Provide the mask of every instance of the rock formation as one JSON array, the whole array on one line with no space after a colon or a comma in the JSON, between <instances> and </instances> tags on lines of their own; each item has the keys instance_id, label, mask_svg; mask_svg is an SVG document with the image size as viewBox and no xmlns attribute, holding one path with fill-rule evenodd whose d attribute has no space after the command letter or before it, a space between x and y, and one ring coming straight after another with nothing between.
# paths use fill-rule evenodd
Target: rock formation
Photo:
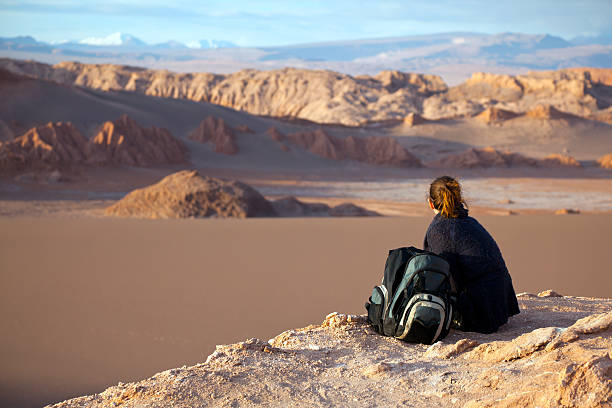
<instances>
[{"instance_id":1,"label":"rock formation","mask_svg":"<svg viewBox=\"0 0 612 408\"><path fill-rule=\"evenodd\" d=\"M422 113L429 118L434 118L467 115L473 115L489 107L495 107L515 112L527 112L535 108L539 105L550 105L559 111L584 117L599 110L599 105L607 106L611 103L609 87L595 82L589 73L582 71L560 70L561 71L535 72L517 76L482 73L475 73L464 83L449 89L447 93L436 94L424 101ZM541 118L546 119L547 112L536 112L537 116L544 113Z\"/></svg>"},{"instance_id":2,"label":"rock formation","mask_svg":"<svg viewBox=\"0 0 612 408\"><path fill-rule=\"evenodd\" d=\"M350 159L376 165L387 165L399 167L422 167L422 162L404 148L392 137L379 137L373 136L362 138L351 136L344 138L335 138L320 128L314 131L300 132L287 135L287 139L297 146L308 150L314 154L330 159L337 160Z\"/></svg>"},{"instance_id":3,"label":"rock formation","mask_svg":"<svg viewBox=\"0 0 612 408\"><path fill-rule=\"evenodd\" d=\"M161 164L171 164L186 163L188 154L187 149L181 141L175 138L165 129L154 126L150 128L144 128L139 125L126 114L113 122L108 121L103 124L98 132L89 142L87 146L87 162L100 165L109 164L115 164L144 167Z\"/></svg>"},{"instance_id":4,"label":"rock formation","mask_svg":"<svg viewBox=\"0 0 612 408\"><path fill-rule=\"evenodd\" d=\"M378 121L403 120L411 111L432 119L461 116L473 116L490 107L517 112L527 112L539 104L548 104L561 111L585 117L598 112L601 106L609 106L612 102L610 95L610 70L580 69L530 73L518 76L476 73L463 84L450 88L437 76L405 73L396 71L383 71L374 76L353 76L329 71L288 68L268 71L244 70L228 75L204 73L175 73L164 70L155 70L115 65L99 65L63 62L53 66L34 62L3 59L0 63L0 68L22 75L102 90L122 90L169 98L177 98L208 102L259 115L298 118L320 123L356 126Z\"/></svg>"},{"instance_id":5,"label":"rock formation","mask_svg":"<svg viewBox=\"0 0 612 408\"><path fill-rule=\"evenodd\" d=\"M575 115L560 111L553 106L544 104L545 105L538 105L533 108L525 113L525 116L533 119L556 120L568 120L577 119L579 118Z\"/></svg>"},{"instance_id":6,"label":"rock formation","mask_svg":"<svg viewBox=\"0 0 612 408\"><path fill-rule=\"evenodd\" d=\"M475 116L476 119L488 125L500 124L507 120L512 119L518 116L518 114L514 112L494 107L489 107L482 112Z\"/></svg>"},{"instance_id":7,"label":"rock formation","mask_svg":"<svg viewBox=\"0 0 612 408\"><path fill-rule=\"evenodd\" d=\"M83 163L86 159L86 149L87 141L79 131L69 122L49 122L48 124L34 127L21 136L7 142L0 142L0 169L11 171L18 171L26 169L39 169L64 167Z\"/></svg>"},{"instance_id":8,"label":"rock formation","mask_svg":"<svg viewBox=\"0 0 612 408\"><path fill-rule=\"evenodd\" d=\"M538 166L541 167L555 168L558 167L569 167L580 168L583 166L576 159L567 155L553 154L543 158L538 161Z\"/></svg>"},{"instance_id":9,"label":"rock formation","mask_svg":"<svg viewBox=\"0 0 612 408\"><path fill-rule=\"evenodd\" d=\"M189 139L203 143L211 143L215 152L229 155L233 155L238 152L238 148L236 144L236 138L232 130L221 117L207 116L200 124L197 129L196 129L188 135Z\"/></svg>"},{"instance_id":10,"label":"rock formation","mask_svg":"<svg viewBox=\"0 0 612 408\"><path fill-rule=\"evenodd\" d=\"M202 217L235 218L257 217L352 216L376 216L380 214L349 203L342 204L333 207L320 203L304 203L293 197L287 197L268 202L257 190L244 183L203 176L196 171L185 170L170 175L153 185L133 191L105 210L106 215L141 218L198 218Z\"/></svg>"},{"instance_id":11,"label":"rock formation","mask_svg":"<svg viewBox=\"0 0 612 408\"><path fill-rule=\"evenodd\" d=\"M485 407L603 407L612 405L612 301L608 299L592 299L580 297L542 297L525 294L518 296L521 312L494 334L452 331L445 339L430 346L407 343L379 335L370 328L364 316L330 313L321 324L286 331L267 341L252 339L229 345L221 345L202 362L193 366L167 370L142 381L114 386L98 394L73 399L52 406L58 408L122 406L131 407L253 406L258 405L327 407L338 406Z\"/></svg>"},{"instance_id":12,"label":"rock formation","mask_svg":"<svg viewBox=\"0 0 612 408\"><path fill-rule=\"evenodd\" d=\"M537 165L537 160L527 158L517 153L499 151L491 147L483 148L471 148L463 152L446 156L438 160L428 163L428 167L439 168L476 168L499 167L528 166L533 167Z\"/></svg>"},{"instance_id":13,"label":"rock formation","mask_svg":"<svg viewBox=\"0 0 612 408\"><path fill-rule=\"evenodd\" d=\"M261 194L248 185L237 181L229 181L203 176L196 171L181 171L170 175L153 185L132 191L122 199L106 209L105 214L126 217L153 218L226 217L244 218L249 217L268 217L277 215L273 207Z\"/></svg>"},{"instance_id":14,"label":"rock formation","mask_svg":"<svg viewBox=\"0 0 612 408\"><path fill-rule=\"evenodd\" d=\"M351 126L357 126L368 122L403 118L407 113L418 111L423 99L433 94L445 91L447 87L439 76L405 73L394 71L384 71L374 76L355 77L330 71L288 68L268 71L244 70L228 75L201 73L174 73L163 70L151 70L126 66L82 64L75 62L63 62L54 66L11 60L2 60L5 69L61 83L82 86L106 91L113 90L131 91L159 97L187 99L208 102L259 115L282 117L295 117L321 123L340 123Z\"/></svg>"},{"instance_id":15,"label":"rock formation","mask_svg":"<svg viewBox=\"0 0 612 408\"><path fill-rule=\"evenodd\" d=\"M271 201L277 215L284 217L319 217L332 216L336 217L351 216L379 216L380 214L355 205L350 203L346 203L331 207L322 203L306 203L299 200L294 197L286 197Z\"/></svg>"},{"instance_id":16,"label":"rock formation","mask_svg":"<svg viewBox=\"0 0 612 408\"><path fill-rule=\"evenodd\" d=\"M417 113L411 112L403 119L403 123L408 126L412 127L430 122L430 121L426 119L422 116Z\"/></svg>"},{"instance_id":17,"label":"rock formation","mask_svg":"<svg viewBox=\"0 0 612 408\"><path fill-rule=\"evenodd\" d=\"M554 154L541 159L536 159L524 156L518 153L497 150L492 147L486 147L484 148L471 148L462 152L448 155L437 160L427 163L427 167L438 168L466 168L513 167L576 168L582 168L581 164L571 156Z\"/></svg>"},{"instance_id":18,"label":"rock formation","mask_svg":"<svg viewBox=\"0 0 612 408\"><path fill-rule=\"evenodd\" d=\"M608 154L601 157L597 160L597 164L601 167L607 169L612 169L612 153Z\"/></svg>"}]
</instances>

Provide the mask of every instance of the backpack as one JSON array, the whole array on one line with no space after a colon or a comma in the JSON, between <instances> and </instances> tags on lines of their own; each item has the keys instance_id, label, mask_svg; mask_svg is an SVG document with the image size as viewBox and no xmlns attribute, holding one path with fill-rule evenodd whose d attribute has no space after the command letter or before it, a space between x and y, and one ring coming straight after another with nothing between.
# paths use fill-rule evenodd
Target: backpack
<instances>
[{"instance_id":1,"label":"backpack","mask_svg":"<svg viewBox=\"0 0 612 408\"><path fill-rule=\"evenodd\" d=\"M450 267L447 261L438 255L412 247L390 250L386 262L382 284L374 287L371 295L365 306L368 313L368 321L377 332L383 335L397 338L409 342L431 344L443 338L448 334L452 318L454 298L451 297L451 284Z\"/></svg>"}]
</instances>

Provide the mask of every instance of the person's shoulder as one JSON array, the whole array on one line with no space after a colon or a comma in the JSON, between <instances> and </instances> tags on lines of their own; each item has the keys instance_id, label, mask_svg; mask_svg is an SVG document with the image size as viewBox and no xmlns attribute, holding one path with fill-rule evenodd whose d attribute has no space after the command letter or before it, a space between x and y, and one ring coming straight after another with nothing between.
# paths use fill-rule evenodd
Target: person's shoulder
<instances>
[{"instance_id":1,"label":"person's shoulder","mask_svg":"<svg viewBox=\"0 0 612 408\"><path fill-rule=\"evenodd\" d=\"M436 214L434 218L432 220L428 228L428 233L432 233L446 230L450 227L452 222L449 218L445 217L440 214Z\"/></svg>"}]
</instances>

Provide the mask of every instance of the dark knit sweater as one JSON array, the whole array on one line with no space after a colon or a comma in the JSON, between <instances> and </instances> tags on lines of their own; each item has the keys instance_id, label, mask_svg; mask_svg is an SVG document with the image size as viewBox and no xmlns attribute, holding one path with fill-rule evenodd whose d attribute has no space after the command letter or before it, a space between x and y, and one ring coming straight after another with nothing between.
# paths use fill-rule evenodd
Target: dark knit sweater
<instances>
[{"instance_id":1,"label":"dark knit sweater","mask_svg":"<svg viewBox=\"0 0 612 408\"><path fill-rule=\"evenodd\" d=\"M468 215L467 210L462 210L458 218L447 218L437 213L427 230L424 242L424 249L442 256L450 263L452 275L457 285L458 298L457 307L459 314L459 329L484 333L491 333L507 322L508 317L520 313L512 281L498 246L493 238L479 222Z\"/></svg>"}]
</instances>

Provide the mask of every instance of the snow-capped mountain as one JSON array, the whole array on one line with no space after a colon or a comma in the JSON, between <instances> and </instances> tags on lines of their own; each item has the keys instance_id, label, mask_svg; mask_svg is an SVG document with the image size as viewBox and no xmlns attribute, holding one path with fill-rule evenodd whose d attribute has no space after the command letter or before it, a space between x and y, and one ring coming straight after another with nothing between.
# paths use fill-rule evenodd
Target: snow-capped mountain
<instances>
[{"instance_id":1,"label":"snow-capped mountain","mask_svg":"<svg viewBox=\"0 0 612 408\"><path fill-rule=\"evenodd\" d=\"M228 48L237 47L237 45L233 43L226 41L205 39L207 40L193 41L186 44L188 48L199 49L209 49L224 48Z\"/></svg>"},{"instance_id":2,"label":"snow-capped mountain","mask_svg":"<svg viewBox=\"0 0 612 408\"><path fill-rule=\"evenodd\" d=\"M119 32L115 32L105 37L87 37L77 42L80 44L92 45L97 46L120 46L124 45L135 46L143 46L147 45L146 43L132 35Z\"/></svg>"}]
</instances>

